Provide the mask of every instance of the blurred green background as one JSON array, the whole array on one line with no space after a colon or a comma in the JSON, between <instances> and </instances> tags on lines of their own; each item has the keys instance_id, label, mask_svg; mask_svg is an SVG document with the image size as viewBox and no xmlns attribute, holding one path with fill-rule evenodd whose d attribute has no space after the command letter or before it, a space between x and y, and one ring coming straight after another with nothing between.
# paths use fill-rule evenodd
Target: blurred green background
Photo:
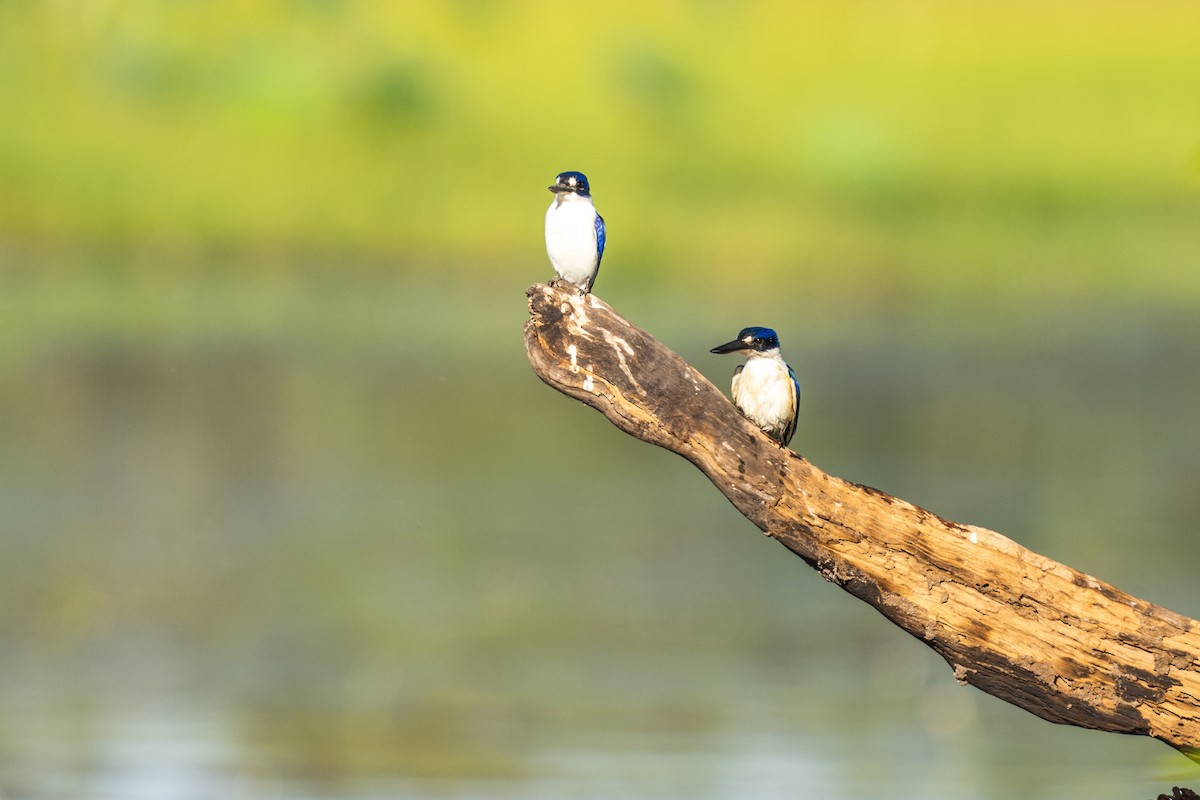
<instances>
[{"instance_id":1,"label":"blurred green background","mask_svg":"<svg viewBox=\"0 0 1200 800\"><path fill-rule=\"evenodd\" d=\"M686 462L633 440L536 380L523 356L524 287L552 276L541 237L548 183L562 169L586 171L610 234L596 292L725 387L735 362L706 353L746 324L775 326L805 391L795 449L829 472L900 495L950 518L986 526L1136 594L1197 617L1200 407L1200 4L1187 2L870 2L351 3L328 0L0 2L0 797L32 797L633 797L1139 798L1200 777L1158 743L1052 726L955 682L938 658L758 533Z\"/></svg>"}]
</instances>

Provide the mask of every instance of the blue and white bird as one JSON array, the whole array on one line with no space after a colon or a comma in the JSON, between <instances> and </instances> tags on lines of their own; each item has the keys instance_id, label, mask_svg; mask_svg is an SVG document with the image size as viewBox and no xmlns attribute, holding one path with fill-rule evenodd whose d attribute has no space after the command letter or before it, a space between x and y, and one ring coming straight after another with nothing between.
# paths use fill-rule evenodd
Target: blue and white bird
<instances>
[{"instance_id":1,"label":"blue and white bird","mask_svg":"<svg viewBox=\"0 0 1200 800\"><path fill-rule=\"evenodd\" d=\"M547 188L556 195L545 216L545 233L547 252L557 275L553 283L566 283L577 287L583 295L589 293L596 278L605 247L606 237L604 220L596 211L586 176L576 170L558 174L553 185Z\"/></svg>"},{"instance_id":2,"label":"blue and white bird","mask_svg":"<svg viewBox=\"0 0 1200 800\"><path fill-rule=\"evenodd\" d=\"M792 370L782 357L778 336L773 329L762 327L747 327L742 330L734 340L710 349L713 354L744 352L748 355L746 363L737 367L732 380L732 399L740 411L779 444L786 447L795 432L800 400L800 387Z\"/></svg>"}]
</instances>

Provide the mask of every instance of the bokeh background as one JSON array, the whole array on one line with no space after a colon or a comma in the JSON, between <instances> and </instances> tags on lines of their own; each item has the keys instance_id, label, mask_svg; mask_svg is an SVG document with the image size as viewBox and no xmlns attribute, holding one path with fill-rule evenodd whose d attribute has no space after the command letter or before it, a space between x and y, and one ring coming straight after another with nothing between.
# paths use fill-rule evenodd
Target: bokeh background
<instances>
[{"instance_id":1,"label":"bokeh background","mask_svg":"<svg viewBox=\"0 0 1200 800\"><path fill-rule=\"evenodd\" d=\"M795 448L829 472L897 494L950 518L991 527L1034 549L1185 614L1200 617L1200 425L1200 6L1193 1L1117 2L558 2L120 1L0 2L0 798L746 798L868 796L896 798L1148 798L1200 779L1191 764L1159 743L1053 726L954 681L945 663L756 531L686 462L618 433L597 414L541 385L523 357L524 287L550 277L541 224L555 172L586 171L610 232L597 292L724 387L735 362L706 352L747 324L775 326L805 391Z\"/></svg>"}]
</instances>

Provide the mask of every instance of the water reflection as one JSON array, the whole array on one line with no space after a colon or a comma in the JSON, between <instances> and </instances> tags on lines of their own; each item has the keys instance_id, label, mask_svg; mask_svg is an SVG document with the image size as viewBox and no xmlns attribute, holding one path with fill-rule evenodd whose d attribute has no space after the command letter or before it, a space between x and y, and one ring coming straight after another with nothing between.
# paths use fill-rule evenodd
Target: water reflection
<instances>
[{"instance_id":1,"label":"water reflection","mask_svg":"<svg viewBox=\"0 0 1200 800\"><path fill-rule=\"evenodd\" d=\"M822 797L863 794L902 798L1141 797L1170 789L1159 771L1171 754L1157 743L1051 726L954 682L938 658L759 535L684 461L618 434L597 415L550 392L532 377L520 349L521 299L447 337L443 359L411 344L440 309L412 288L368 286L335 298L315 294L296 310L306 325L222 335L65 337L9 361L1 394L3 534L0 556L0 796L18 798L365 797ZM1141 595L1197 616L1188 534L1200 513L1192 483L1200 442L1190 418L1200 396L1199 326L1156 313L1109 313L1002 321L965 335L934 319L817 318L799 353L807 397L797 446L825 469L917 501L949 517L986 525ZM661 334L724 386L726 364L703 360L709 330L677 320ZM345 302L376 322L321 328L312 309Z\"/></svg>"}]
</instances>

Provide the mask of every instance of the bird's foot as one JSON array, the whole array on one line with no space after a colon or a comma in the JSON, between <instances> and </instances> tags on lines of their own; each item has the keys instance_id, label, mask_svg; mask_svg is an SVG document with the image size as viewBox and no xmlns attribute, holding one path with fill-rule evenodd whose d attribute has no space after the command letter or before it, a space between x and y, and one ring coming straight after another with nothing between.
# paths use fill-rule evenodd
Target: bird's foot
<instances>
[{"instance_id":1,"label":"bird's foot","mask_svg":"<svg viewBox=\"0 0 1200 800\"><path fill-rule=\"evenodd\" d=\"M560 276L557 276L547 282L549 286L564 291L574 290L581 298L590 293L588 288L578 286L578 285L565 279Z\"/></svg>"}]
</instances>

